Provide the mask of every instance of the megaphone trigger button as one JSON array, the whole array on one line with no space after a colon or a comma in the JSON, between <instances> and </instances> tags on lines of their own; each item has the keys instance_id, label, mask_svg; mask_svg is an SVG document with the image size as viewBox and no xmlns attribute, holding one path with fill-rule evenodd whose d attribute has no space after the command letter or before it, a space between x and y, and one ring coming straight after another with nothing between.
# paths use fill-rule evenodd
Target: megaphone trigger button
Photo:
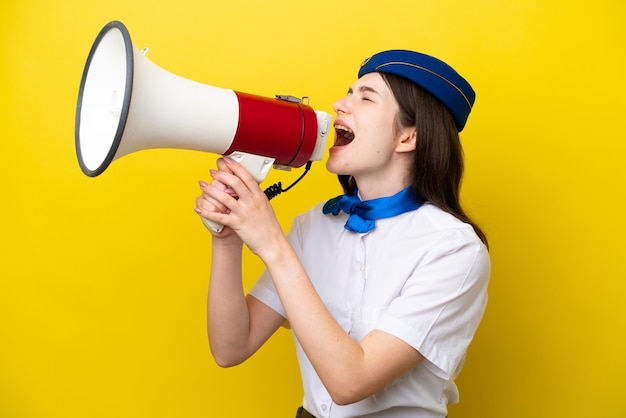
<instances>
[{"instance_id":1,"label":"megaphone trigger button","mask_svg":"<svg viewBox=\"0 0 626 418\"><path fill-rule=\"evenodd\" d=\"M229 158L240 163L244 157L243 154L236 152L233 153L226 157L226 160L228 163L227 159Z\"/></svg>"},{"instance_id":2,"label":"megaphone trigger button","mask_svg":"<svg viewBox=\"0 0 626 418\"><path fill-rule=\"evenodd\" d=\"M322 127L321 131L322 135L326 135L326 133L328 133L330 125L330 121L327 119L325 119L322 125Z\"/></svg>"}]
</instances>

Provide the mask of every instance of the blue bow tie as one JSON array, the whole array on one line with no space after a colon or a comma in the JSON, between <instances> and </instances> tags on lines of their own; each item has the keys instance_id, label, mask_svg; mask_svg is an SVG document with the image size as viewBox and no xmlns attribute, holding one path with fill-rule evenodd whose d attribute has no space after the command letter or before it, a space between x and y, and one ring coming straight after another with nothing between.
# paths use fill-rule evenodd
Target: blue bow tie
<instances>
[{"instance_id":1,"label":"blue bow tie","mask_svg":"<svg viewBox=\"0 0 626 418\"><path fill-rule=\"evenodd\" d=\"M418 209L422 205L423 200L416 201L412 196L409 187L392 196L363 201L358 196L358 191L355 189L354 193L350 195L341 195L330 200L323 206L323 213L336 216L342 211L348 214L349 216L344 228L350 231L364 233L369 231L375 228L375 220L385 218L392 217L406 212Z\"/></svg>"}]
</instances>

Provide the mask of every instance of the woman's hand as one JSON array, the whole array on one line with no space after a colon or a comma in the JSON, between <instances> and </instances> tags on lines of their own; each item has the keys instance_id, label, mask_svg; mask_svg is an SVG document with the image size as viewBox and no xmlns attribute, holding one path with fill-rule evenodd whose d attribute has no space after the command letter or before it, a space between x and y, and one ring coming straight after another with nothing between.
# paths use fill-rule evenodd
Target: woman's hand
<instances>
[{"instance_id":1,"label":"woman's hand","mask_svg":"<svg viewBox=\"0 0 626 418\"><path fill-rule=\"evenodd\" d=\"M271 254L273 246L268 244L285 237L268 199L255 180L242 166L232 159L226 157L218 160L218 170L211 171L213 180L210 184L202 183L203 195L197 199L197 212L206 219L219 223L235 231L240 238L244 241L251 251L263 259Z\"/></svg>"},{"instance_id":2,"label":"woman's hand","mask_svg":"<svg viewBox=\"0 0 626 418\"><path fill-rule=\"evenodd\" d=\"M194 208L195 212L203 218L203 221L211 221L205 215L212 212L218 212L227 213L228 209L218 201L212 198L207 192L211 188L215 188L223 192L231 194L236 198L233 191L223 184L216 180L212 180L209 184L201 179L198 183L203 193L196 198L196 207ZM225 227L218 233L205 222L204 223L205 227L211 232L214 237L219 238L226 238L230 236L236 236L230 228ZM230 171L221 157L217 162L218 169L223 170ZM215 170L211 170L211 174L215 172Z\"/></svg>"}]
</instances>

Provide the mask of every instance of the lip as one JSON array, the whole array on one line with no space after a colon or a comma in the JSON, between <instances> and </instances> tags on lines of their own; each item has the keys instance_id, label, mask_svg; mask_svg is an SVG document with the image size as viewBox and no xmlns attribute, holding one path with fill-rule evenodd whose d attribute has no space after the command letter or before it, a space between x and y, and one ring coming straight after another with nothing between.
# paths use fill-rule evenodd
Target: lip
<instances>
[{"instance_id":1,"label":"lip","mask_svg":"<svg viewBox=\"0 0 626 418\"><path fill-rule=\"evenodd\" d=\"M347 123L345 121L338 119L336 119L333 125L335 129L335 141L331 149L338 149L343 148L349 145L351 142L345 144L339 145L337 145L337 132L336 127L339 126L344 127L348 129L353 132L354 132L353 128Z\"/></svg>"},{"instance_id":2,"label":"lip","mask_svg":"<svg viewBox=\"0 0 626 418\"><path fill-rule=\"evenodd\" d=\"M333 126L341 125L340 126L350 129L351 130L353 129L347 123L340 119L336 119L334 124Z\"/></svg>"}]
</instances>

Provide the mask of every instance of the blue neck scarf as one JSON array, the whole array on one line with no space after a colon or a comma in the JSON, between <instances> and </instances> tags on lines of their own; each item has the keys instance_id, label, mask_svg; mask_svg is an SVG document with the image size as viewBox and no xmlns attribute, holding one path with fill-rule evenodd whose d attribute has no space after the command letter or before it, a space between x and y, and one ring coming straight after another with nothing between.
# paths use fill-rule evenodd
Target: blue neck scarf
<instances>
[{"instance_id":1,"label":"blue neck scarf","mask_svg":"<svg viewBox=\"0 0 626 418\"><path fill-rule=\"evenodd\" d=\"M363 201L358 196L358 190L355 188L354 192L350 195L341 195L330 200L323 206L323 213L336 216L342 211L349 215L348 219L344 227L347 230L355 232L364 233L369 231L375 228L375 220L379 219L392 217L406 212L418 209L423 203L423 199L416 200L412 197L409 187L392 196Z\"/></svg>"}]
</instances>

